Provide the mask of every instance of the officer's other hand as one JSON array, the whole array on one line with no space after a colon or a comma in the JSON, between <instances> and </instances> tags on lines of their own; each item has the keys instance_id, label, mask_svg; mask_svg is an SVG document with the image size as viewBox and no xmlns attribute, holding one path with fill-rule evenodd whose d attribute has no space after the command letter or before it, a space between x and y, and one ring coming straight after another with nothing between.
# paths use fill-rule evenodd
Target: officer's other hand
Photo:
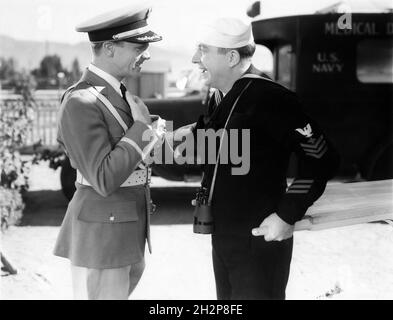
<instances>
[{"instance_id":1,"label":"officer's other hand","mask_svg":"<svg viewBox=\"0 0 393 320\"><path fill-rule=\"evenodd\" d=\"M251 229L254 236L264 236L265 241L281 241L292 237L294 229L294 226L287 223L279 217L276 213L272 213L272 214L265 218L258 228Z\"/></svg>"},{"instance_id":2,"label":"officer's other hand","mask_svg":"<svg viewBox=\"0 0 393 320\"><path fill-rule=\"evenodd\" d=\"M132 95L128 92L126 92L126 97L131 109L132 115L135 121L137 121L137 120L149 125L151 124L151 120L149 111L147 107L144 103L139 97Z\"/></svg>"},{"instance_id":3,"label":"officer's other hand","mask_svg":"<svg viewBox=\"0 0 393 320\"><path fill-rule=\"evenodd\" d=\"M152 123L152 127L155 132L160 139L162 139L164 136L166 132L166 120L159 117L157 120Z\"/></svg>"}]
</instances>

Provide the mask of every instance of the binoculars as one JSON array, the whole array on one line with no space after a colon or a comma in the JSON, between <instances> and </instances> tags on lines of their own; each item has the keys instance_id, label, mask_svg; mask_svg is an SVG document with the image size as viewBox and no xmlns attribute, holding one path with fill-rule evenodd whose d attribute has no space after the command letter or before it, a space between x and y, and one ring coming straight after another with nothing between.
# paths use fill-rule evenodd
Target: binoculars
<instances>
[{"instance_id":1,"label":"binoculars","mask_svg":"<svg viewBox=\"0 0 393 320\"><path fill-rule=\"evenodd\" d=\"M195 204L194 215L193 232L201 234L212 234L214 228L213 217L210 204L208 202L208 192L207 188L201 187L198 191L196 195Z\"/></svg>"}]
</instances>

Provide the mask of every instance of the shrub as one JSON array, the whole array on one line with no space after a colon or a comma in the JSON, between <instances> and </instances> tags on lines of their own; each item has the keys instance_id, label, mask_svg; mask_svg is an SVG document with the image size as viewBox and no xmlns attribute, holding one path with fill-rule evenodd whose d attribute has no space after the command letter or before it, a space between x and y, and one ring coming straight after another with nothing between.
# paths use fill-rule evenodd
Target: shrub
<instances>
[{"instance_id":1,"label":"shrub","mask_svg":"<svg viewBox=\"0 0 393 320\"><path fill-rule=\"evenodd\" d=\"M0 187L0 204L1 226L1 230L4 230L8 228L8 226L16 224L19 222L22 216L22 212L24 208L24 204L20 193L18 190L14 190L2 187Z\"/></svg>"},{"instance_id":2,"label":"shrub","mask_svg":"<svg viewBox=\"0 0 393 320\"><path fill-rule=\"evenodd\" d=\"M34 117L34 101L31 93L33 89L29 76L26 76L19 79L18 84L15 88L15 93L19 94L20 99L11 104L0 101L0 199L1 229L3 230L9 226L18 222L21 217L24 206L22 201L21 192L28 189L28 175L30 167L30 161L24 161L20 155L18 149L24 145Z\"/></svg>"}]
</instances>

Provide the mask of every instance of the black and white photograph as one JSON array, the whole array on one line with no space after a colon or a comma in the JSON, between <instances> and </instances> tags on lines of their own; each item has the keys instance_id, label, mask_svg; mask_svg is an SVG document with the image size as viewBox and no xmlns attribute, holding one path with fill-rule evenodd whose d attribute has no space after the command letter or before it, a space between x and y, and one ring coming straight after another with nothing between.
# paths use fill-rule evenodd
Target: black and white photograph
<instances>
[{"instance_id":1,"label":"black and white photograph","mask_svg":"<svg viewBox=\"0 0 393 320\"><path fill-rule=\"evenodd\" d=\"M393 4L391 0L120 0L105 1L81 0L1 0L0 21L0 249L1 257L0 300L137 300L143 303L145 316L160 315L166 317L244 316L250 300L393 300Z\"/></svg>"}]
</instances>

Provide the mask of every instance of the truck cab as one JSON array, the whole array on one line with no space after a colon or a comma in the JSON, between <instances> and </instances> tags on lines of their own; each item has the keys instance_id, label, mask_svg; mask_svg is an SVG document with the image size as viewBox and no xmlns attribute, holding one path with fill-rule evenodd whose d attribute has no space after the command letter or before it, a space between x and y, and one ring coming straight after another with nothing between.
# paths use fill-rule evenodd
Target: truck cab
<instances>
[{"instance_id":1,"label":"truck cab","mask_svg":"<svg viewBox=\"0 0 393 320\"><path fill-rule=\"evenodd\" d=\"M275 81L296 92L303 104L305 112L317 121L332 141L341 156L341 164L339 175L347 177L360 177L367 180L392 178L393 150L392 120L393 96L393 13L351 13L351 28L341 29L338 23L343 13L323 13L273 18L253 21L253 31L255 42L268 48L273 54L273 77Z\"/></svg>"}]
</instances>

